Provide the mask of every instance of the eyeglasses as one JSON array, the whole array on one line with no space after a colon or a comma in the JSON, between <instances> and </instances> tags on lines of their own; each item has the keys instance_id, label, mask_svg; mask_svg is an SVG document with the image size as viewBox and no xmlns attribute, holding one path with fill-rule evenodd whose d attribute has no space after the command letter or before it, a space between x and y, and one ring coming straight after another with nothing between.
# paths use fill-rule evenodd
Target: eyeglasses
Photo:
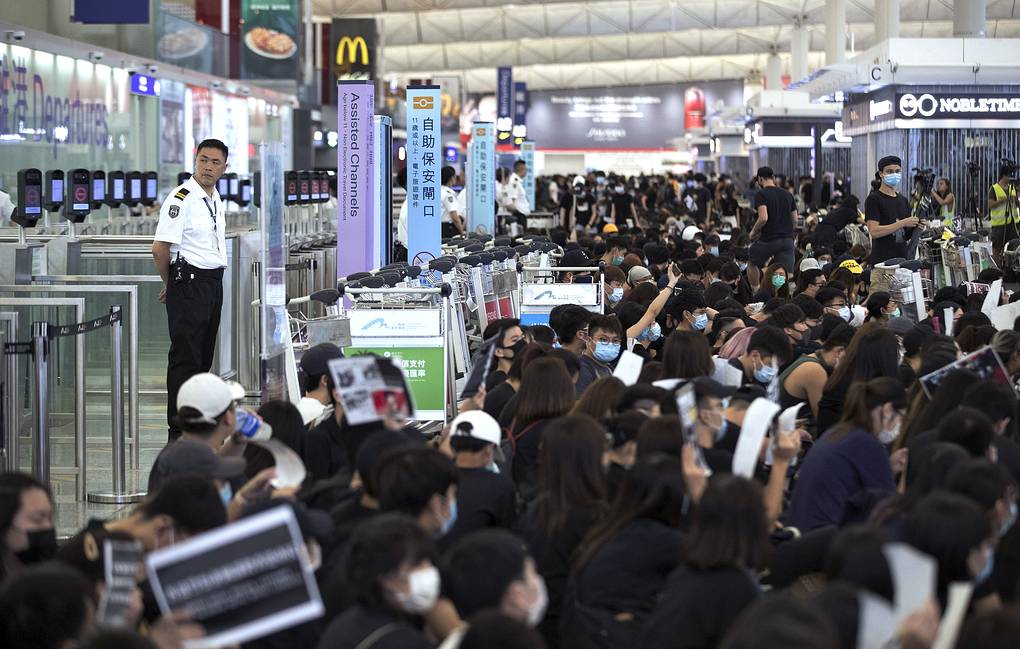
<instances>
[{"instance_id":1,"label":"eyeglasses","mask_svg":"<svg viewBox=\"0 0 1020 649\"><path fill-rule=\"evenodd\" d=\"M831 304L825 307L825 308L830 309L837 309L837 310L847 306L847 305L848 304L845 302L837 304Z\"/></svg>"}]
</instances>

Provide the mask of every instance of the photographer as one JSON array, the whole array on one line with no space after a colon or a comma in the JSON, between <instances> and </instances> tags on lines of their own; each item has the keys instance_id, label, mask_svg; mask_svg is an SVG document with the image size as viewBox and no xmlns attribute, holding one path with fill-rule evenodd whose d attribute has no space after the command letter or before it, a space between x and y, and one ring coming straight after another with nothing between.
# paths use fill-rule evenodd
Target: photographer
<instances>
[{"instance_id":1,"label":"photographer","mask_svg":"<svg viewBox=\"0 0 1020 649\"><path fill-rule=\"evenodd\" d=\"M992 185L987 195L987 207L992 228L992 239L993 247L997 260L1001 263L1001 256L1005 243L1013 238L1020 236L1020 216L1017 212L1018 207L1017 192L1015 183L1016 167L1012 161L1005 161L1000 169L998 182Z\"/></svg>"}]
</instances>

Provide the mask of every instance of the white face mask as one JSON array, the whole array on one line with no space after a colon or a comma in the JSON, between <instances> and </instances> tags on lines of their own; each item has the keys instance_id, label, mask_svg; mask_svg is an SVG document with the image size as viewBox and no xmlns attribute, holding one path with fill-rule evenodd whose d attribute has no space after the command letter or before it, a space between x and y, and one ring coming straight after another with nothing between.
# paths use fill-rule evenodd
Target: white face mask
<instances>
[{"instance_id":1,"label":"white face mask","mask_svg":"<svg viewBox=\"0 0 1020 649\"><path fill-rule=\"evenodd\" d=\"M880 431L878 435L878 440L884 445L892 444L898 437L900 432L902 420L897 416L891 426Z\"/></svg>"},{"instance_id":2,"label":"white face mask","mask_svg":"<svg viewBox=\"0 0 1020 649\"><path fill-rule=\"evenodd\" d=\"M548 596L545 581L541 576L538 576L538 592L536 598L529 607L527 614L527 625L531 628L537 627L544 617L548 604Z\"/></svg>"},{"instance_id":3,"label":"white face mask","mask_svg":"<svg viewBox=\"0 0 1020 649\"><path fill-rule=\"evenodd\" d=\"M408 576L409 593L399 592L395 593L395 598L399 606L404 612L414 615L420 615L432 609L435 605L438 599L441 581L438 569L432 565L412 571Z\"/></svg>"}]
</instances>

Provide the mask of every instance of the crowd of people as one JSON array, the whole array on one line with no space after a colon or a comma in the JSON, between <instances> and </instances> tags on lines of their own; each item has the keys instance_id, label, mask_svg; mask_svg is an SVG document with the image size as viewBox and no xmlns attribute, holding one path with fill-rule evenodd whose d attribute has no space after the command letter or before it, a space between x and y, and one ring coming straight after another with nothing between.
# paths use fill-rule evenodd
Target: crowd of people
<instances>
[{"instance_id":1,"label":"crowd of people","mask_svg":"<svg viewBox=\"0 0 1020 649\"><path fill-rule=\"evenodd\" d=\"M180 438L162 450L152 469L146 501L117 520L95 520L57 547L51 487L23 474L0 475L0 647L174 649L205 632L189 611L161 612L141 577L130 625L117 630L97 626L95 608L104 591L103 540L133 540L152 553L278 505L294 511L326 611L322 617L243 644L247 647L346 649L612 649L669 647L739 649L855 649L862 634L864 595L893 604L897 585L883 548L902 542L931 557L937 576L931 600L904 618L892 640L909 649L931 648L956 581L975 585L956 649L1020 646L1020 534L1016 522L1020 461L1014 381L1020 374L1020 328L998 331L982 308L985 295L944 287L916 315L891 292L873 289L868 248L842 240L837 221L797 231L797 202L768 168L757 171L750 214L732 224L718 220L731 206L725 178L710 191L695 177L689 191L697 210L665 208L673 221L637 218L581 223L579 193L550 239L561 245L559 282L605 285L601 313L571 303L553 308L547 324L524 326L517 319L494 320L482 335L495 349L482 387L459 404L459 414L431 441L394 419L350 425L328 366L342 351L324 343L301 355L302 402L267 402L257 412L274 437L302 457L309 476L301 487L275 488L273 458L239 432L239 394L215 375L196 375L183 384L177 398ZM952 365L965 354L990 346L1006 380L991 379ZM801 410L794 426L752 421L762 400ZM748 424L767 427L761 447L751 446L751 471L734 470ZM639 375L626 383L615 371L627 352L643 358ZM856 197L846 195L839 219L860 220ZM676 398L692 392L697 415L681 411ZM988 285L1003 276L992 267L978 281ZM607 209L629 213L622 198ZM720 209L698 210L719 198Z\"/></svg>"}]
</instances>

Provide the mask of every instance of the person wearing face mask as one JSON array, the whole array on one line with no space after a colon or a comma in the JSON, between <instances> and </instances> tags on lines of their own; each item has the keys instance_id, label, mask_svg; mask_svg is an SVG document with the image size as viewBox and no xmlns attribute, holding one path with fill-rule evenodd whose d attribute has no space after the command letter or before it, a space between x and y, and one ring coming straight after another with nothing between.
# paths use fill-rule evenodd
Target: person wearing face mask
<instances>
[{"instance_id":1,"label":"person wearing face mask","mask_svg":"<svg viewBox=\"0 0 1020 649\"><path fill-rule=\"evenodd\" d=\"M815 300L822 304L825 314L836 316L848 324L853 320L853 314L843 291L837 288L829 286L826 286L818 290Z\"/></svg>"},{"instance_id":2,"label":"person wearing face mask","mask_svg":"<svg viewBox=\"0 0 1020 649\"><path fill-rule=\"evenodd\" d=\"M549 602L545 581L537 571L535 562L521 539L507 531L491 529L474 532L456 543L444 556L443 580L445 588L462 619L469 620L482 610L495 609L530 628L535 628L543 621ZM467 628L462 627L448 637L439 649L457 649Z\"/></svg>"},{"instance_id":3,"label":"person wearing face mask","mask_svg":"<svg viewBox=\"0 0 1020 649\"><path fill-rule=\"evenodd\" d=\"M614 309L620 303L624 296L627 284L627 275L619 268L615 266L607 266L604 275L605 286L604 303L608 312Z\"/></svg>"},{"instance_id":4,"label":"person wearing face mask","mask_svg":"<svg viewBox=\"0 0 1020 649\"><path fill-rule=\"evenodd\" d=\"M496 365L486 378L486 391L492 391L506 379L507 374L515 358L521 353L528 344L518 318L504 318L490 324L483 333L484 340L498 335L499 340L493 355L496 361Z\"/></svg>"},{"instance_id":5,"label":"person wearing face mask","mask_svg":"<svg viewBox=\"0 0 1020 649\"><path fill-rule=\"evenodd\" d=\"M637 224L637 213L634 198L627 190L621 178L615 187L611 197L611 209L610 214L611 222L620 227L627 225L629 220L632 224Z\"/></svg>"},{"instance_id":6,"label":"person wearing face mask","mask_svg":"<svg viewBox=\"0 0 1020 649\"><path fill-rule=\"evenodd\" d=\"M839 362L855 333L854 327L841 322L830 331L821 348L813 353L800 356L784 370L779 379L780 393L779 405L784 409L800 403L808 403L813 418L817 416L819 403L827 380Z\"/></svg>"},{"instance_id":7,"label":"person wearing face mask","mask_svg":"<svg viewBox=\"0 0 1020 649\"><path fill-rule=\"evenodd\" d=\"M608 266L610 265L619 267L622 264L627 253L628 243L626 238L614 234L606 239L606 249L605 254L600 259Z\"/></svg>"},{"instance_id":8,"label":"person wearing face mask","mask_svg":"<svg viewBox=\"0 0 1020 649\"><path fill-rule=\"evenodd\" d=\"M501 429L495 419L481 410L472 410L461 414L450 423L449 441L458 475L457 519L452 528L439 542L440 550L452 547L457 541L475 531L487 528L500 528L511 529L516 518L516 496L513 481L497 469L497 462L506 462L499 446L502 436Z\"/></svg>"},{"instance_id":9,"label":"person wearing face mask","mask_svg":"<svg viewBox=\"0 0 1020 649\"><path fill-rule=\"evenodd\" d=\"M667 326L672 325L675 330L705 333L711 321L704 295L704 291L696 287L686 288L672 297L667 305Z\"/></svg>"},{"instance_id":10,"label":"person wearing face mask","mask_svg":"<svg viewBox=\"0 0 1020 649\"><path fill-rule=\"evenodd\" d=\"M621 352L621 324L615 315L595 315L589 322L589 335L586 349L580 358L580 373L575 388L578 399L582 395L589 385L598 379L612 375L614 365Z\"/></svg>"},{"instance_id":11,"label":"person wearing face mask","mask_svg":"<svg viewBox=\"0 0 1020 649\"><path fill-rule=\"evenodd\" d=\"M634 339L634 350L640 346L640 351L647 351L650 346L662 337L661 326L656 320L672 295L679 279L680 275L675 265L670 265L667 271L668 280L665 288L660 289L659 295L643 312L639 304L631 303L623 304L617 311L617 315L623 327L628 341Z\"/></svg>"},{"instance_id":12,"label":"person wearing face mask","mask_svg":"<svg viewBox=\"0 0 1020 649\"><path fill-rule=\"evenodd\" d=\"M907 401L906 394L898 379L880 377L852 384L845 400L842 419L813 445L803 462L785 518L785 523L800 530L802 534L827 525L841 525L851 498L866 490L887 491L891 495L896 491L896 483L890 457L885 447L897 439Z\"/></svg>"},{"instance_id":13,"label":"person wearing face mask","mask_svg":"<svg viewBox=\"0 0 1020 649\"><path fill-rule=\"evenodd\" d=\"M728 472L733 460L732 453L715 447L725 431L725 409L737 388L724 386L708 377L699 377L691 381L694 385L698 411L695 427L698 443L705 454L706 461L713 470Z\"/></svg>"},{"instance_id":14,"label":"person wearing face mask","mask_svg":"<svg viewBox=\"0 0 1020 649\"><path fill-rule=\"evenodd\" d=\"M743 377L743 384L756 384L764 388L768 389L778 374L779 367L785 364L792 354L792 348L790 344L788 335L780 328L768 325L763 325L758 327L750 337L746 351L741 355L729 361L730 366L740 371Z\"/></svg>"},{"instance_id":15,"label":"person wearing face mask","mask_svg":"<svg viewBox=\"0 0 1020 649\"><path fill-rule=\"evenodd\" d=\"M893 258L901 258L906 256L907 246L914 228L919 224L918 218L911 216L909 201L904 197L896 192L902 178L900 157L895 156L885 156L879 162L876 178L882 181L879 189L870 193L866 199L864 212L867 226L873 242L870 262L873 266Z\"/></svg>"},{"instance_id":16,"label":"person wearing face mask","mask_svg":"<svg viewBox=\"0 0 1020 649\"><path fill-rule=\"evenodd\" d=\"M19 473L0 474L0 583L26 566L53 558L57 551L57 544L51 493L48 487L31 476Z\"/></svg>"},{"instance_id":17,"label":"person wearing face mask","mask_svg":"<svg viewBox=\"0 0 1020 649\"><path fill-rule=\"evenodd\" d=\"M767 302L771 299L776 297L787 299L790 297L790 289L788 283L788 274L784 267L777 263L773 263L766 268L762 285L753 298L753 302Z\"/></svg>"},{"instance_id":18,"label":"person wearing face mask","mask_svg":"<svg viewBox=\"0 0 1020 649\"><path fill-rule=\"evenodd\" d=\"M351 541L348 558L343 567L346 579L356 604L334 620L326 627L317 649L352 649L368 647L375 649L431 649L432 645L421 632L419 619L436 606L440 596L441 577L432 560L434 549L430 534L413 518L399 514L382 514L367 522L356 531Z\"/></svg>"},{"instance_id":19,"label":"person wearing face mask","mask_svg":"<svg viewBox=\"0 0 1020 649\"><path fill-rule=\"evenodd\" d=\"M900 317L901 311L897 302L893 300L890 293L881 291L870 294L865 304L867 312L864 322L876 322L882 325L887 325L891 319Z\"/></svg>"}]
</instances>

